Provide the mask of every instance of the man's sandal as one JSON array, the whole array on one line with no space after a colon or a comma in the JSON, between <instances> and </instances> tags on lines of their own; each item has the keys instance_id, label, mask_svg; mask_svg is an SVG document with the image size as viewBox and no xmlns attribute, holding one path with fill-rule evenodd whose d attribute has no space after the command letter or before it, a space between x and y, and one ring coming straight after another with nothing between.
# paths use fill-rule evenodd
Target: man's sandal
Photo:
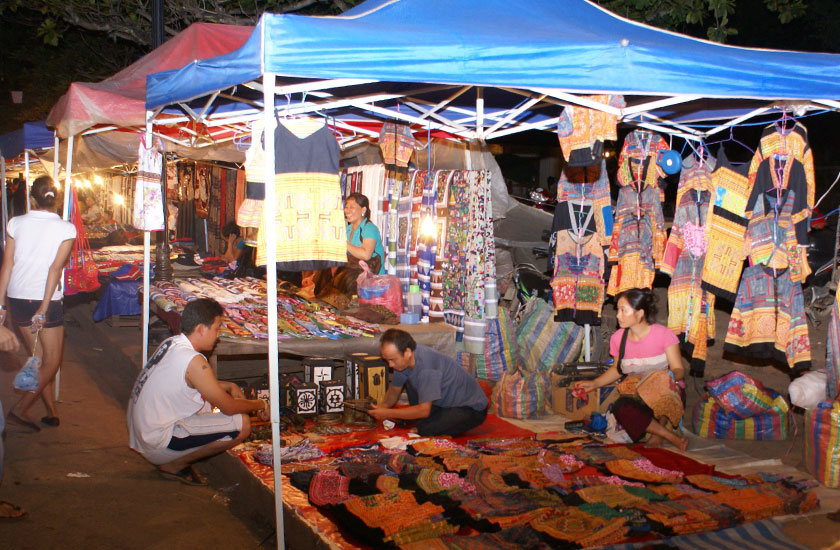
<instances>
[{"instance_id":1,"label":"man's sandal","mask_svg":"<svg viewBox=\"0 0 840 550\"><path fill-rule=\"evenodd\" d=\"M170 480L178 481L187 485L200 486L207 485L207 480L198 474L191 465L190 465L175 473L170 473L159 469L158 471L161 477Z\"/></svg>"}]
</instances>

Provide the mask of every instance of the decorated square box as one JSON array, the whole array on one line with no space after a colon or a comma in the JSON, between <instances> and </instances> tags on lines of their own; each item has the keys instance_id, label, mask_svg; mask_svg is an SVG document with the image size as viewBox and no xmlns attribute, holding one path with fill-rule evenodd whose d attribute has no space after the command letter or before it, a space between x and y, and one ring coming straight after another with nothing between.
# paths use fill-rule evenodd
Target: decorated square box
<instances>
[{"instance_id":1,"label":"decorated square box","mask_svg":"<svg viewBox=\"0 0 840 550\"><path fill-rule=\"evenodd\" d=\"M344 409L344 392L345 384L340 381L330 380L328 381L322 381L319 386L318 410L319 414L339 413L343 413Z\"/></svg>"},{"instance_id":2,"label":"decorated square box","mask_svg":"<svg viewBox=\"0 0 840 550\"><path fill-rule=\"evenodd\" d=\"M388 385L388 368L386 363L378 356L366 356L360 360L358 364L359 392L360 398L370 397L378 406L384 399Z\"/></svg>"},{"instance_id":3,"label":"decorated square box","mask_svg":"<svg viewBox=\"0 0 840 550\"><path fill-rule=\"evenodd\" d=\"M304 380L307 382L313 382L317 384L323 381L333 379L335 364L335 360L326 358L316 357L304 358L301 362L304 372Z\"/></svg>"},{"instance_id":4,"label":"decorated square box","mask_svg":"<svg viewBox=\"0 0 840 550\"><path fill-rule=\"evenodd\" d=\"M368 355L363 352L356 352L348 355L345 358L346 390L346 395L348 399L357 399L361 398L359 391L359 363Z\"/></svg>"},{"instance_id":5,"label":"decorated square box","mask_svg":"<svg viewBox=\"0 0 840 550\"><path fill-rule=\"evenodd\" d=\"M313 416L317 414L318 385L313 382L292 382L289 386L290 389L287 395L290 400L288 407L301 416Z\"/></svg>"}]
</instances>

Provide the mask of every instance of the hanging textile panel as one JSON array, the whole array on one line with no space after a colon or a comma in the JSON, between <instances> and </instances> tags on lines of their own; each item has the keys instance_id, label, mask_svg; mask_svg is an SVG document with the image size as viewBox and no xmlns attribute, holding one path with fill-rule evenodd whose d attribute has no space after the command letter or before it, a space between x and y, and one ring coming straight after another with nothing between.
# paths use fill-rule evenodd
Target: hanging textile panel
<instances>
[{"instance_id":1,"label":"hanging textile panel","mask_svg":"<svg viewBox=\"0 0 840 550\"><path fill-rule=\"evenodd\" d=\"M339 145L325 123L307 135L307 127L296 128L294 120L280 119L275 130L275 220L266 220L264 215L260 228L256 258L256 265L266 265L265 231L275 231L277 267L283 270L296 271L321 269L346 263L346 226L339 184ZM286 128L287 123L294 129Z\"/></svg>"},{"instance_id":2,"label":"hanging textile panel","mask_svg":"<svg viewBox=\"0 0 840 550\"><path fill-rule=\"evenodd\" d=\"M668 291L668 326L675 334L682 335L680 346L691 354L691 372L700 373L704 371L707 352L707 340L715 337L714 296L702 289L702 271L708 246L706 235L706 223L711 193L707 190L696 187L685 190L678 205L662 262L662 271L672 276Z\"/></svg>"},{"instance_id":3,"label":"hanging textile panel","mask_svg":"<svg viewBox=\"0 0 840 550\"><path fill-rule=\"evenodd\" d=\"M762 359L774 359L787 364L791 368L798 371L811 369L811 352L807 321L804 309L804 300L800 283L792 281L788 270L775 270L756 264L745 269L738 291L737 298L731 314L724 347L725 351Z\"/></svg>"},{"instance_id":4,"label":"hanging textile panel","mask_svg":"<svg viewBox=\"0 0 840 550\"><path fill-rule=\"evenodd\" d=\"M468 171L459 170L454 172L449 191L448 221L446 227L445 258L445 268L446 275L443 282L443 301L444 315L446 322L456 328L459 332L463 332L464 311L466 296L467 254L467 237L469 217L469 202Z\"/></svg>"},{"instance_id":5,"label":"hanging textile panel","mask_svg":"<svg viewBox=\"0 0 840 550\"><path fill-rule=\"evenodd\" d=\"M434 207L436 228L436 241L434 264L431 271L429 305L429 322L444 322L443 292L444 284L443 279L444 275L443 270L445 259L447 228L449 217L449 194L450 184L456 171L441 171L436 172L437 184Z\"/></svg>"},{"instance_id":6,"label":"hanging textile panel","mask_svg":"<svg viewBox=\"0 0 840 550\"><path fill-rule=\"evenodd\" d=\"M718 296L734 302L745 254L745 238L748 221L746 215L746 207L750 192L750 184L746 175L730 166L725 154L719 154L718 166L711 176L714 194L707 222L707 249L702 272L702 288Z\"/></svg>"}]
</instances>

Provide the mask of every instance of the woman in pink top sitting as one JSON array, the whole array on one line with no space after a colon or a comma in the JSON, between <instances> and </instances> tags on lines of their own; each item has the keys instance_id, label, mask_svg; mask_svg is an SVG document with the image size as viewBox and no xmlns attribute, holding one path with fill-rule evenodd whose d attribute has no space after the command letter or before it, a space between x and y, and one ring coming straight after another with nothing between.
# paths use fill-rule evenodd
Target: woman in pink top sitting
<instances>
[{"instance_id":1,"label":"woman in pink top sitting","mask_svg":"<svg viewBox=\"0 0 840 550\"><path fill-rule=\"evenodd\" d=\"M620 380L618 388L621 395L612 407L613 414L632 440L637 442L648 433L647 444L658 445L665 439L681 450L687 449L688 440L671 430L668 425L678 427L684 411L684 392L678 383L685 377L677 337L666 327L654 322L656 312L652 291L640 289L630 289L617 295L617 320L620 328L610 339L610 351L615 363L609 370L594 380L579 382L574 386L588 392Z\"/></svg>"}]
</instances>

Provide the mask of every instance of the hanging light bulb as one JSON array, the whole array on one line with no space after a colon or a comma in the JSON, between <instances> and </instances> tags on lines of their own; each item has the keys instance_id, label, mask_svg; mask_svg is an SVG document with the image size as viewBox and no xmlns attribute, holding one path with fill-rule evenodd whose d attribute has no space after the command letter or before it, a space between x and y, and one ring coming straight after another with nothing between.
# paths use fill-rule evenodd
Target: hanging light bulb
<instances>
[{"instance_id":1,"label":"hanging light bulb","mask_svg":"<svg viewBox=\"0 0 840 550\"><path fill-rule=\"evenodd\" d=\"M429 211L427 211L422 219L420 228L420 232L423 237L434 237L436 233L437 229L435 221L433 217Z\"/></svg>"},{"instance_id":2,"label":"hanging light bulb","mask_svg":"<svg viewBox=\"0 0 840 550\"><path fill-rule=\"evenodd\" d=\"M104 183L103 178L99 175L98 174L94 176L94 181L96 184L100 186L104 185Z\"/></svg>"},{"instance_id":3,"label":"hanging light bulb","mask_svg":"<svg viewBox=\"0 0 840 550\"><path fill-rule=\"evenodd\" d=\"M113 201L115 205L124 206L125 204L125 200L123 196L115 193L113 197Z\"/></svg>"}]
</instances>

